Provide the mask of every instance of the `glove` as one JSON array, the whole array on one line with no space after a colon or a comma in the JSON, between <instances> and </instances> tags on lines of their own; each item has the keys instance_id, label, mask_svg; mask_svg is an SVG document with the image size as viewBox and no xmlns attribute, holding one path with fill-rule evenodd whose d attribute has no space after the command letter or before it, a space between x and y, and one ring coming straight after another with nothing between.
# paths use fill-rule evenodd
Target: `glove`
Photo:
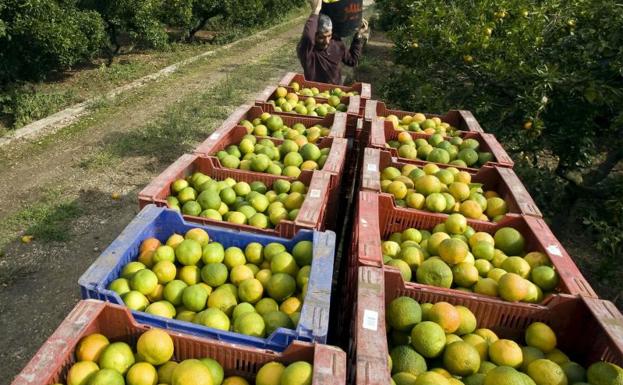
<instances>
[{"instance_id":1,"label":"glove","mask_svg":"<svg viewBox=\"0 0 623 385\"><path fill-rule=\"evenodd\" d=\"M322 0L308 0L313 14L319 14L322 7Z\"/></svg>"},{"instance_id":2,"label":"glove","mask_svg":"<svg viewBox=\"0 0 623 385\"><path fill-rule=\"evenodd\" d=\"M362 18L362 23L357 33L356 37L359 39L366 40L366 42L369 38L369 28L368 21L364 18L363 20Z\"/></svg>"}]
</instances>

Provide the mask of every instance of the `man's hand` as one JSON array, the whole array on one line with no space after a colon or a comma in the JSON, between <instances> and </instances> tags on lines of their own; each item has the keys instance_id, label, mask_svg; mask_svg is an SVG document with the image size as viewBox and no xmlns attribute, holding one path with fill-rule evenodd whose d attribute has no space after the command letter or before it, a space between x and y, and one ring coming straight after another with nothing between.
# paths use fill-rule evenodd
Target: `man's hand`
<instances>
[{"instance_id":1,"label":"man's hand","mask_svg":"<svg viewBox=\"0 0 623 385\"><path fill-rule=\"evenodd\" d=\"M312 13L317 15L319 14L322 7L322 0L307 0L309 1L312 12Z\"/></svg>"},{"instance_id":2,"label":"man's hand","mask_svg":"<svg viewBox=\"0 0 623 385\"><path fill-rule=\"evenodd\" d=\"M363 20L362 18L362 23L357 33L357 38L362 39L368 40L369 36L369 28L368 21L364 18Z\"/></svg>"}]
</instances>

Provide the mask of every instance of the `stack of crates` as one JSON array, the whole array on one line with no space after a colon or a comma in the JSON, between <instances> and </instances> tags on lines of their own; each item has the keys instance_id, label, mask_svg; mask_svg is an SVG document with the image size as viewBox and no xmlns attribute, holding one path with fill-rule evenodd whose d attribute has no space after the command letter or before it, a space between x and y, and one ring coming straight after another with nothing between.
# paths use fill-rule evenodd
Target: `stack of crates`
<instances>
[{"instance_id":1,"label":"stack of crates","mask_svg":"<svg viewBox=\"0 0 623 385\"><path fill-rule=\"evenodd\" d=\"M152 327L165 330L175 342L174 360L208 357L218 360L227 375L238 375L252 382L260 367L271 360L287 364L302 360L313 364L313 385L391 385L388 341L390 329L386 319L386 307L395 299L404 295L422 303L446 302L467 307L475 315L479 328L489 328L501 338L520 340L527 326L536 321L547 323L557 334L560 348L585 367L600 359L623 366L623 316L610 301L601 301L543 219L541 212L513 169L513 162L494 135L486 133L469 111L453 110L443 114L423 114L454 128L453 135L476 144L488 155L476 164L451 166L469 176L471 187L493 192L506 202L506 213L490 221L486 218L466 219L471 230L491 234L506 226L522 234L526 250L548 257L559 278L558 285L538 303L514 302L455 288L437 287L405 279L401 270L386 264L382 242L409 228L432 232L444 224L450 212L430 212L398 200L386 190L380 178L385 168L447 168L451 165L405 157L394 144L406 140L430 142L435 133L397 129L396 120L407 121L417 113L388 109L383 102L371 99L372 87L364 82L343 86L307 81L302 74L288 73L276 85L266 88L252 105L242 105L191 153L181 156L138 194L141 211L78 281L83 299L12 383L48 385L63 382L75 360L74 351L81 338L92 333L102 333L112 341L136 342L139 335ZM169 318L127 307L120 292L110 286L125 274L127 264L143 260L143 241L154 238L163 244L174 234L182 235L193 229L202 229L225 249L245 250L248 245L280 244L290 253L298 242L311 241L312 259L305 288L300 295L300 314L294 329L281 327L262 337L240 334L233 327L223 330L188 321L188 317ZM222 183L246 182L249 186L272 186L279 181L298 182L305 194L294 216L283 217L273 226L257 226L256 222L227 221L227 217L188 210L171 196L186 180L191 186L208 178ZM324 135L311 140L327 155L320 169L304 169L295 177L254 171L248 167L227 168L226 156L239 152L242 139L264 146L278 147L287 138L255 129L254 125L266 122L269 116L278 116L287 127L325 126ZM284 93L292 101L313 97L315 103L333 103L322 117L305 108L282 110ZM434 140L452 140L443 133ZM260 268L271 269L270 262Z\"/></svg>"},{"instance_id":2,"label":"stack of crates","mask_svg":"<svg viewBox=\"0 0 623 385\"><path fill-rule=\"evenodd\" d=\"M308 82L300 75L288 73L266 96L260 96L254 105L242 105L190 154L182 155L139 193L140 212L79 279L82 299L14 381L13 385L64 383L69 369L76 362L75 349L81 338L92 333L101 333L111 341L136 342L139 335L151 328L162 328L172 337L175 349L173 360L210 357L218 361L227 375L242 376L252 383L256 373L263 364L272 361L288 364L300 360L313 364L313 384L346 385L347 358L344 350L327 344L330 327L330 308L336 281L334 272L337 247L336 231L341 231L346 215L342 193L345 177L349 172L349 151L357 122L363 115L360 94L370 95L370 85L360 85L357 96L341 98L348 107L346 112L331 111L323 117L276 112L269 96L280 86L295 94L290 86L292 81L299 81L301 87L318 87L321 92L327 90L326 85ZM209 242L218 242L226 250L243 251L248 245L261 246L278 243L291 253L296 244L303 241L311 242L312 259L306 284L297 288L299 306L293 328L280 327L265 336L244 335L234 330L233 321L228 331L193 322L191 317L167 317L146 311L145 306L135 308L124 302L125 294L110 284L127 275L126 265L144 261L144 241L156 239L163 245L175 234L183 235L194 229L202 229L209 235ZM295 210L289 209L288 216L279 218L273 226L248 222L251 212L245 221L228 221L226 215L218 216L185 209L184 202L173 200L175 183L195 187L194 201L202 190L197 184L199 179L232 184L240 182L270 190L276 181L297 182L303 196ZM253 171L248 168L227 168L220 157L238 146L245 136L252 135L255 143L277 147L284 141L283 137L262 136L241 122L265 121L267 114L278 116L286 127L303 126L307 129L316 125L326 128L322 136L310 140L327 156L321 167L302 169L296 177ZM205 281L197 267L192 265L197 282ZM265 261L262 268L271 270L271 264ZM276 192L273 199L281 199ZM178 262L178 272L183 268Z\"/></svg>"},{"instance_id":3,"label":"stack of crates","mask_svg":"<svg viewBox=\"0 0 623 385\"><path fill-rule=\"evenodd\" d=\"M443 302L468 307L476 317L479 328L489 328L500 337L523 341L524 332L531 323L539 321L548 324L557 335L559 348L584 367L601 360L623 365L623 316L611 302L600 300L568 254L547 225L533 199L513 170L513 162L494 135L486 133L469 111L453 110L443 114L424 114L426 119L437 118L456 129L451 135L477 141L479 150L489 152L489 157L479 165L445 164L432 162L425 157L414 157L398 150L403 141L430 141L435 133L399 128L398 122L408 122L417 113L390 109L382 101L368 100L365 105L362 131L359 135L364 141L356 186L355 208L350 248L342 276L341 308L352 312L339 319L336 328L342 339L341 344L347 352L349 363L349 382L358 385L382 385L392 383L389 341L392 333L386 318L386 307L395 299L402 296L413 298L420 304ZM431 169L454 167L456 171L468 173L473 187L482 187L483 191L492 190L506 202L507 212L493 222L479 218L466 220L474 232L484 232L493 236L501 227L511 227L523 235L526 251L543 253L548 258L559 277L558 286L538 303L508 302L499 297L479 294L471 290L441 287L418 283L414 269L410 281L406 281L400 269L384 264L389 261L383 253L383 242L409 228L433 232L446 222L450 212L433 212L412 202L398 201L382 182L382 173L388 166L400 170L405 166L422 169L432 163ZM442 134L444 140L451 140L450 132Z\"/></svg>"}]
</instances>

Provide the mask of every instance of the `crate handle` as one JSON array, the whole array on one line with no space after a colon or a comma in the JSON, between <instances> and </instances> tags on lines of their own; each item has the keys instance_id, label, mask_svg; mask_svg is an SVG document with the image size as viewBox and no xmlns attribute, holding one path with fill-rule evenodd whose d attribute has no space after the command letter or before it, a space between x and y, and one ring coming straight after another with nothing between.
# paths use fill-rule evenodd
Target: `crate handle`
<instances>
[{"instance_id":1,"label":"crate handle","mask_svg":"<svg viewBox=\"0 0 623 385\"><path fill-rule=\"evenodd\" d=\"M361 94L360 92L361 99L365 99L367 100L371 98L371 84L369 83L361 83Z\"/></svg>"},{"instance_id":2,"label":"crate handle","mask_svg":"<svg viewBox=\"0 0 623 385\"><path fill-rule=\"evenodd\" d=\"M347 114L343 112L336 112L333 118L333 122L329 136L336 138L344 138L346 135L347 118Z\"/></svg>"},{"instance_id":3,"label":"crate handle","mask_svg":"<svg viewBox=\"0 0 623 385\"><path fill-rule=\"evenodd\" d=\"M161 214L164 208L159 208L152 204L145 206L120 234L101 254L79 279L80 286L91 288L95 288L99 283L103 282L112 267L116 266L119 260L118 250L122 250L130 242L134 241L137 235L142 233L146 225L156 220ZM181 217L179 213L173 212L179 217L181 222Z\"/></svg>"},{"instance_id":4,"label":"crate handle","mask_svg":"<svg viewBox=\"0 0 623 385\"><path fill-rule=\"evenodd\" d=\"M588 298L582 297L583 301L586 303L590 310L595 316L598 322L603 328L606 333L612 337L616 344L618 351L618 355L623 355L623 315L612 302L595 298Z\"/></svg>"},{"instance_id":5,"label":"crate handle","mask_svg":"<svg viewBox=\"0 0 623 385\"><path fill-rule=\"evenodd\" d=\"M379 118L376 118L371 121L370 142L370 146L384 148L386 147L385 134L385 126L384 121Z\"/></svg>"},{"instance_id":6,"label":"crate handle","mask_svg":"<svg viewBox=\"0 0 623 385\"><path fill-rule=\"evenodd\" d=\"M318 228L319 222L323 215L322 209L326 209L327 195L329 190L329 186L331 178L331 174L320 171L314 171L308 190L307 194L299 212L299 213L295 219L295 225L310 228Z\"/></svg>"},{"instance_id":7,"label":"crate handle","mask_svg":"<svg viewBox=\"0 0 623 385\"><path fill-rule=\"evenodd\" d=\"M458 112L462 119L465 123L467 130L467 131L484 133L483 129L472 113L471 111L465 110L458 110Z\"/></svg>"},{"instance_id":8,"label":"crate handle","mask_svg":"<svg viewBox=\"0 0 623 385\"><path fill-rule=\"evenodd\" d=\"M346 154L348 150L348 140L341 138L333 138L330 151L328 156L322 169L323 171L332 173L336 173L340 176L344 166Z\"/></svg>"},{"instance_id":9,"label":"crate handle","mask_svg":"<svg viewBox=\"0 0 623 385\"><path fill-rule=\"evenodd\" d=\"M358 96L352 96L350 97L349 98L349 104L347 109L347 113L351 115L355 115L358 116L359 114L359 110L361 102L361 98Z\"/></svg>"},{"instance_id":10,"label":"crate handle","mask_svg":"<svg viewBox=\"0 0 623 385\"><path fill-rule=\"evenodd\" d=\"M381 173L380 166L381 150L370 148L365 148L364 153L364 158L362 168L362 189L378 192L381 192L380 177Z\"/></svg>"},{"instance_id":11,"label":"crate handle","mask_svg":"<svg viewBox=\"0 0 623 385\"><path fill-rule=\"evenodd\" d=\"M356 339L356 350L357 379L356 384L388 384L390 375L388 368L387 355L388 348L387 346L385 320L385 297L383 269L369 267L360 267L358 273L357 298L355 321Z\"/></svg>"},{"instance_id":12,"label":"crate handle","mask_svg":"<svg viewBox=\"0 0 623 385\"><path fill-rule=\"evenodd\" d=\"M336 347L325 345L315 344L314 361L314 373L312 383L314 385L341 385L346 383L346 355L344 351Z\"/></svg>"},{"instance_id":13,"label":"crate handle","mask_svg":"<svg viewBox=\"0 0 623 385\"><path fill-rule=\"evenodd\" d=\"M192 154L184 154L168 167L142 190L139 194L139 200L154 202L154 199L162 190L170 188L169 181L175 179L181 170L187 169L199 156Z\"/></svg>"},{"instance_id":14,"label":"crate handle","mask_svg":"<svg viewBox=\"0 0 623 385\"><path fill-rule=\"evenodd\" d=\"M518 204L522 214L529 215L541 218L542 214L541 212L521 181L517 175L512 169L499 167L497 169L502 179L516 197L517 204Z\"/></svg>"},{"instance_id":15,"label":"crate handle","mask_svg":"<svg viewBox=\"0 0 623 385\"><path fill-rule=\"evenodd\" d=\"M377 118L377 107L378 101L374 100L368 100L366 103L365 110L365 114L364 116L366 121L372 121Z\"/></svg>"},{"instance_id":16,"label":"crate handle","mask_svg":"<svg viewBox=\"0 0 623 385\"><path fill-rule=\"evenodd\" d=\"M359 233L356 234L358 241L358 256L364 263L371 264L377 267L383 267L383 261L381 253L381 248L379 214L379 203L377 194L370 192L361 192L358 211L358 222L357 226Z\"/></svg>"},{"instance_id":17,"label":"crate handle","mask_svg":"<svg viewBox=\"0 0 623 385\"><path fill-rule=\"evenodd\" d=\"M316 276L324 278L320 282L316 282L315 288L322 290L322 295L330 294L332 285L331 283L333 272L333 265L336 249L336 234L332 231L328 230L322 232L318 231L314 231L313 248L313 258L319 262L312 266L313 271L317 272ZM328 269L328 272L323 272L322 269ZM326 279L327 275L331 279Z\"/></svg>"},{"instance_id":18,"label":"crate handle","mask_svg":"<svg viewBox=\"0 0 623 385\"><path fill-rule=\"evenodd\" d=\"M301 320L298 328L303 328L311 331L314 339L319 338L325 339L328 332L328 320L330 308L330 301L332 285L334 258L336 243L336 236L334 232L330 231L324 232L314 231L313 240L313 261L311 267L310 280L308 284L308 291L305 299L303 312L301 315Z\"/></svg>"}]
</instances>

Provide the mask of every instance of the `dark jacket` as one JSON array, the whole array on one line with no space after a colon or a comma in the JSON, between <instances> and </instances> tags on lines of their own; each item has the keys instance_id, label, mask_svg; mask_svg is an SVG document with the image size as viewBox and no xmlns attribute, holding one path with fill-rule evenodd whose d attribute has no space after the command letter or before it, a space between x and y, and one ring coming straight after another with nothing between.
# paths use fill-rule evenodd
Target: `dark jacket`
<instances>
[{"instance_id":1,"label":"dark jacket","mask_svg":"<svg viewBox=\"0 0 623 385\"><path fill-rule=\"evenodd\" d=\"M302 37L297 47L297 51L298 57L304 70L306 80L335 84L341 84L341 62L351 67L357 65L362 52L363 40L359 39L355 36L348 51L343 41L338 38L333 38L328 47L322 51L315 49L315 38L319 15L311 15L308 19L305 25Z\"/></svg>"}]
</instances>

